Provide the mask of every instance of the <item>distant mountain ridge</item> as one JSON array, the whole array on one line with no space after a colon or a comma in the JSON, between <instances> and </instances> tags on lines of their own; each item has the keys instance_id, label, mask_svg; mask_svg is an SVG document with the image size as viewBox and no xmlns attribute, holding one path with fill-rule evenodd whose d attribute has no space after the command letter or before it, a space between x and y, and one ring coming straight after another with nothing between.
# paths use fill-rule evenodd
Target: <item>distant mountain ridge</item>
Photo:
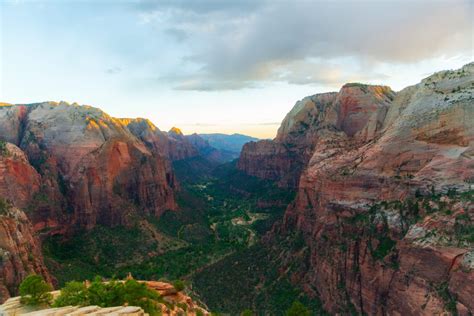
<instances>
[{"instance_id":1,"label":"distant mountain ridge","mask_svg":"<svg viewBox=\"0 0 474 316\"><path fill-rule=\"evenodd\" d=\"M243 146L247 143L253 141L257 141L260 139L253 137L236 133L232 134L213 133L209 134L197 134L202 138L208 141L209 144L217 149L231 152L240 154Z\"/></svg>"}]
</instances>

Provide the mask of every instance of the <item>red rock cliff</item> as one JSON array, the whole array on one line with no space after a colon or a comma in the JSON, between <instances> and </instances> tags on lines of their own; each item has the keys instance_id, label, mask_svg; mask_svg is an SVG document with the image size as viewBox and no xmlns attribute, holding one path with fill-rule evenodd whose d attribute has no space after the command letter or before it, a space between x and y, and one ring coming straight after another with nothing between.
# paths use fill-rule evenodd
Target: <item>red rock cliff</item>
<instances>
[{"instance_id":1,"label":"red rock cliff","mask_svg":"<svg viewBox=\"0 0 474 316\"><path fill-rule=\"evenodd\" d=\"M316 145L320 141L331 139L338 142L340 137L349 136L361 140L367 140L374 137L380 128L391 101L396 94L388 87L353 84L348 84L337 93L325 93L307 97L297 103L284 119L276 137L273 141L264 140L256 143L252 142L245 145L238 163L238 168L248 174L264 179L275 180L281 187L297 187L301 173L310 159Z\"/></svg>"},{"instance_id":2,"label":"red rock cliff","mask_svg":"<svg viewBox=\"0 0 474 316\"><path fill-rule=\"evenodd\" d=\"M181 160L197 156L199 154L197 149L182 135L179 129L175 128L175 130L180 132L178 133L172 130L168 133L160 131L150 120L138 118L139 119L119 119L130 131L153 151L173 161L177 160Z\"/></svg>"},{"instance_id":3,"label":"red rock cliff","mask_svg":"<svg viewBox=\"0 0 474 316\"><path fill-rule=\"evenodd\" d=\"M47 227L61 233L70 228L92 228L98 223L106 225L115 225L127 223L130 214L160 215L165 209L176 209L173 191L176 184L170 163L160 148L147 147L142 140L136 137L122 120L116 119L95 108L73 104L47 102L38 104L0 107L1 138L15 142L23 150L34 169L29 166L25 172L18 172L17 183L23 177L37 177L35 184L26 192L19 191L15 199L23 202L17 206L24 207L27 202L32 210L29 215L38 230ZM39 191L34 192L39 184Z\"/></svg>"},{"instance_id":4,"label":"red rock cliff","mask_svg":"<svg viewBox=\"0 0 474 316\"><path fill-rule=\"evenodd\" d=\"M14 207L6 205L0 202L0 242L0 301L2 302L11 296L17 295L18 286L25 277L33 273L42 275L50 284L52 280L45 266L41 250L40 241L35 237L33 227L31 223L24 212Z\"/></svg>"},{"instance_id":5,"label":"red rock cliff","mask_svg":"<svg viewBox=\"0 0 474 316\"><path fill-rule=\"evenodd\" d=\"M43 275L47 281L52 282L51 278L44 264L39 240L36 236L32 225L25 213L13 205L25 208L30 205L34 195L39 191L40 183L40 176L29 163L25 155L19 148L12 144L1 142L0 147L0 301L17 294L17 290L20 283L28 274L35 273Z\"/></svg>"},{"instance_id":6,"label":"red rock cliff","mask_svg":"<svg viewBox=\"0 0 474 316\"><path fill-rule=\"evenodd\" d=\"M296 201L288 207L283 224L275 227L274 234L302 233L309 252L309 268L301 274L295 276L308 292L321 298L326 309L332 313L352 313L407 315L432 315L447 312L468 315L473 313L474 276L472 231L474 227L474 206L472 193L474 176L474 63L459 70L438 73L396 94L384 87L348 84L325 105L311 125L305 127L293 143L305 144L309 136L311 152L300 177ZM278 146L292 134L289 130L308 115L301 119L285 120L275 141L264 146ZM266 177L264 173L257 174L246 160L253 155L258 157L260 145L252 144L241 159L240 168L251 174ZM284 163L279 163L274 172L281 172ZM284 170L275 180L283 179L286 175ZM270 166L266 157L258 162ZM268 150L262 150L261 157L265 157Z\"/></svg>"}]
</instances>

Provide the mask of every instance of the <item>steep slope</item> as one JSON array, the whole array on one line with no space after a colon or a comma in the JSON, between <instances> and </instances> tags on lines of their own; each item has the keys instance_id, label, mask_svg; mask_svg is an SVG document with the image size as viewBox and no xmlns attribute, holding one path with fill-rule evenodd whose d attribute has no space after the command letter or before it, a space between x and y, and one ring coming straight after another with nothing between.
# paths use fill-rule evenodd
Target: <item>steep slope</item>
<instances>
[{"instance_id":1,"label":"steep slope","mask_svg":"<svg viewBox=\"0 0 474 316\"><path fill-rule=\"evenodd\" d=\"M28 275L32 273L41 274L50 284L52 280L45 266L42 255L40 242L34 235L33 227L25 213L17 208L10 205L3 200L0 200L0 258L1 262L0 267L0 301L2 302L11 296L16 295L20 282Z\"/></svg>"},{"instance_id":2,"label":"steep slope","mask_svg":"<svg viewBox=\"0 0 474 316\"><path fill-rule=\"evenodd\" d=\"M335 142L342 141L348 137L361 141L368 141L378 133L391 101L396 94L389 88L382 86L373 86L358 84L347 84L337 93L332 92L314 95L298 101L284 119L276 137L273 141L264 140L256 143L252 142L247 144L243 148L238 164L239 169L249 174L261 178L277 181L281 187L296 187L301 173L309 160L317 143L330 138Z\"/></svg>"},{"instance_id":3,"label":"steep slope","mask_svg":"<svg viewBox=\"0 0 474 316\"><path fill-rule=\"evenodd\" d=\"M26 208L32 199L35 193L39 191L40 176L28 162L23 152L13 144L0 142L0 301L4 301L8 297L17 294L18 285L28 274L33 273L41 274L51 283L51 278L44 264L40 242L35 236L33 227L25 213L11 204Z\"/></svg>"},{"instance_id":4,"label":"steep slope","mask_svg":"<svg viewBox=\"0 0 474 316\"><path fill-rule=\"evenodd\" d=\"M472 264L474 205L471 189L474 176L474 64L469 64L459 70L440 72L424 80L419 84L405 89L395 95L388 88L355 84L345 85L337 95L331 95L331 101L317 111L311 101L306 107L298 104L284 121L275 141L264 145L276 147L292 142L312 149L303 161L308 160L301 175L297 197L287 210L283 224L274 228L274 236L298 233L303 235L310 252L309 266L305 273L295 276L307 292L322 299L325 309L332 313L403 314L439 314L445 311L468 315L474 311L472 303L474 270ZM258 142L244 149L239 167L252 174L248 157L258 154L261 146ZM288 169L269 164L264 150L260 163L276 174L273 180L280 181L288 176ZM318 119L308 122L316 113ZM301 131L300 137L291 131Z\"/></svg>"},{"instance_id":5,"label":"steep slope","mask_svg":"<svg viewBox=\"0 0 474 316\"><path fill-rule=\"evenodd\" d=\"M40 188L40 176L34 168L30 164L26 156L23 151L13 144L0 141L0 197L10 201L15 205L21 208L26 208L31 202L33 198Z\"/></svg>"},{"instance_id":6,"label":"steep slope","mask_svg":"<svg viewBox=\"0 0 474 316\"><path fill-rule=\"evenodd\" d=\"M96 108L74 104L47 102L38 104L5 106L0 108L0 125L2 129L1 138L10 141L14 141L26 154L30 162L41 177L41 186L35 200L30 203L32 210L31 217L37 229L48 227L63 231L69 227L90 229L97 224L110 225L126 224L131 216L137 214L158 216L165 210L175 208L173 189L175 183L170 164L160 152L149 148L141 141L134 136L122 121L111 117Z\"/></svg>"}]
</instances>

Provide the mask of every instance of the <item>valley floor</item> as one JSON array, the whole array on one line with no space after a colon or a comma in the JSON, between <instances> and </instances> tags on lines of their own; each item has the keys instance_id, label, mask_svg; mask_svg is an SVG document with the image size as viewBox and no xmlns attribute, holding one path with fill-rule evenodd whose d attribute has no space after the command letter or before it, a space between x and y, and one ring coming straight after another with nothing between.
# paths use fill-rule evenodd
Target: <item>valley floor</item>
<instances>
[{"instance_id":1,"label":"valley floor","mask_svg":"<svg viewBox=\"0 0 474 316\"><path fill-rule=\"evenodd\" d=\"M136 218L133 225L127 227L121 226L112 228L97 227L90 231L80 231L66 241L61 237L50 237L44 241L43 248L48 267L60 285L72 280L92 279L96 276L124 278L129 272L138 279L151 280L186 280L194 295L214 311L238 314L247 309L283 314L297 298L318 310L320 306L301 295L301 291L290 284L289 280L278 275L278 253L262 243L261 239L277 220L282 218L286 206L295 194L291 191L279 189L272 184L240 173L231 162L204 174L193 174L195 162L182 161L175 164L176 173L182 180L178 200L180 211L167 211L159 220L152 218Z\"/></svg>"}]
</instances>

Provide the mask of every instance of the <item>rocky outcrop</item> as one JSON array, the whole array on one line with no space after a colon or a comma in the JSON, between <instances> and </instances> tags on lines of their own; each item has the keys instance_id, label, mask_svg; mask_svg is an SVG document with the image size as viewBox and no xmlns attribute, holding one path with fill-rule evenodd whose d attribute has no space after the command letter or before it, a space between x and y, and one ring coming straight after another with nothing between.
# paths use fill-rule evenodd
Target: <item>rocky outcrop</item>
<instances>
[{"instance_id":1,"label":"rocky outcrop","mask_svg":"<svg viewBox=\"0 0 474 316\"><path fill-rule=\"evenodd\" d=\"M166 210L171 210L176 208L173 195L174 177L167 161L150 153L144 145L120 139L113 139L106 142L97 150L86 156L81 164L83 167L74 172L69 183L74 189L71 199L74 210L74 221L82 227L91 228L98 223L105 225L126 225L128 220L127 215L133 216L134 214L159 216Z\"/></svg>"},{"instance_id":2,"label":"rocky outcrop","mask_svg":"<svg viewBox=\"0 0 474 316\"><path fill-rule=\"evenodd\" d=\"M181 160L198 156L199 155L199 151L187 138L182 132L179 128L173 127L168 131L167 135L169 139L170 155L172 160Z\"/></svg>"},{"instance_id":3,"label":"rocky outcrop","mask_svg":"<svg viewBox=\"0 0 474 316\"><path fill-rule=\"evenodd\" d=\"M15 142L26 154L22 162L26 171L17 177L18 182L24 177L32 177L41 183L39 190L30 202L30 216L37 230L48 228L58 232L73 228L93 228L96 224L111 225L126 224L131 215L138 214L159 216L164 210L176 208L173 191L175 186L175 181L171 166L164 153L157 147L148 146L133 134L138 128L129 127L129 122L113 118L98 109L88 106L80 106L76 104L46 102L37 104L4 106L0 108L0 125L2 129L1 139ZM24 207L29 197L17 198L11 200L22 200L20 207ZM30 195L35 193L36 184L30 187Z\"/></svg>"},{"instance_id":4,"label":"rocky outcrop","mask_svg":"<svg viewBox=\"0 0 474 316\"><path fill-rule=\"evenodd\" d=\"M152 151L173 161L195 157L199 154L197 149L190 143L186 139L186 138L178 128L172 128L168 133L160 131L150 120L138 118L139 119L120 119L121 122L139 139Z\"/></svg>"},{"instance_id":5,"label":"rocky outcrop","mask_svg":"<svg viewBox=\"0 0 474 316\"><path fill-rule=\"evenodd\" d=\"M311 154L299 181L299 190L295 201L288 207L282 227L275 227L275 234L302 233L310 251L310 267L300 281L308 292L320 297L327 311L345 313L354 312L372 314L440 314L446 311L467 315L474 311L471 301L473 291L472 242L474 207L471 194L465 193L455 196L453 192L466 192L473 189L474 171L474 64L469 64L459 70L440 72L394 95L388 88L355 84L345 85L318 113L312 103L307 106L319 115L312 125L300 124L313 114L302 115L304 106L297 107L285 120L272 146L276 146L293 137L302 143L311 138ZM303 134L299 137L290 131L295 128ZM246 151L258 152L258 143L255 149ZM248 170L247 165L241 164L242 169ZM450 203L448 190L453 197Z\"/></svg>"},{"instance_id":6,"label":"rocky outcrop","mask_svg":"<svg viewBox=\"0 0 474 316\"><path fill-rule=\"evenodd\" d=\"M35 195L39 192L40 186L40 176L34 168L30 164L24 152L14 145L10 143L3 142L0 146L0 197L10 201L18 207L25 208L30 205L31 202Z\"/></svg>"},{"instance_id":7,"label":"rocky outcrop","mask_svg":"<svg viewBox=\"0 0 474 316\"><path fill-rule=\"evenodd\" d=\"M395 93L389 87L357 84L347 84L337 93L326 93L314 95L297 102L293 108L287 115L283 121L276 137L273 141L264 140L256 143L251 142L244 146L238 164L238 168L250 175L265 179L277 181L281 187L296 187L302 171L307 164L319 142L324 142L330 139L335 142L341 141L345 138L350 138L359 142L373 139L380 131L384 119Z\"/></svg>"},{"instance_id":8,"label":"rocky outcrop","mask_svg":"<svg viewBox=\"0 0 474 316\"><path fill-rule=\"evenodd\" d=\"M238 168L248 174L263 179L275 181L282 187L291 187L293 188L297 186L298 179L304 165L304 157L298 152L290 151L287 146L278 142L267 140L263 140L258 142L252 142L245 144L243 148L237 164Z\"/></svg>"},{"instance_id":9,"label":"rocky outcrop","mask_svg":"<svg viewBox=\"0 0 474 316\"><path fill-rule=\"evenodd\" d=\"M11 296L17 294L19 284L28 275L34 273L42 275L50 284L52 280L45 266L41 249L40 242L34 235L33 227L31 223L24 212L0 199L0 301L4 301Z\"/></svg>"}]
</instances>

